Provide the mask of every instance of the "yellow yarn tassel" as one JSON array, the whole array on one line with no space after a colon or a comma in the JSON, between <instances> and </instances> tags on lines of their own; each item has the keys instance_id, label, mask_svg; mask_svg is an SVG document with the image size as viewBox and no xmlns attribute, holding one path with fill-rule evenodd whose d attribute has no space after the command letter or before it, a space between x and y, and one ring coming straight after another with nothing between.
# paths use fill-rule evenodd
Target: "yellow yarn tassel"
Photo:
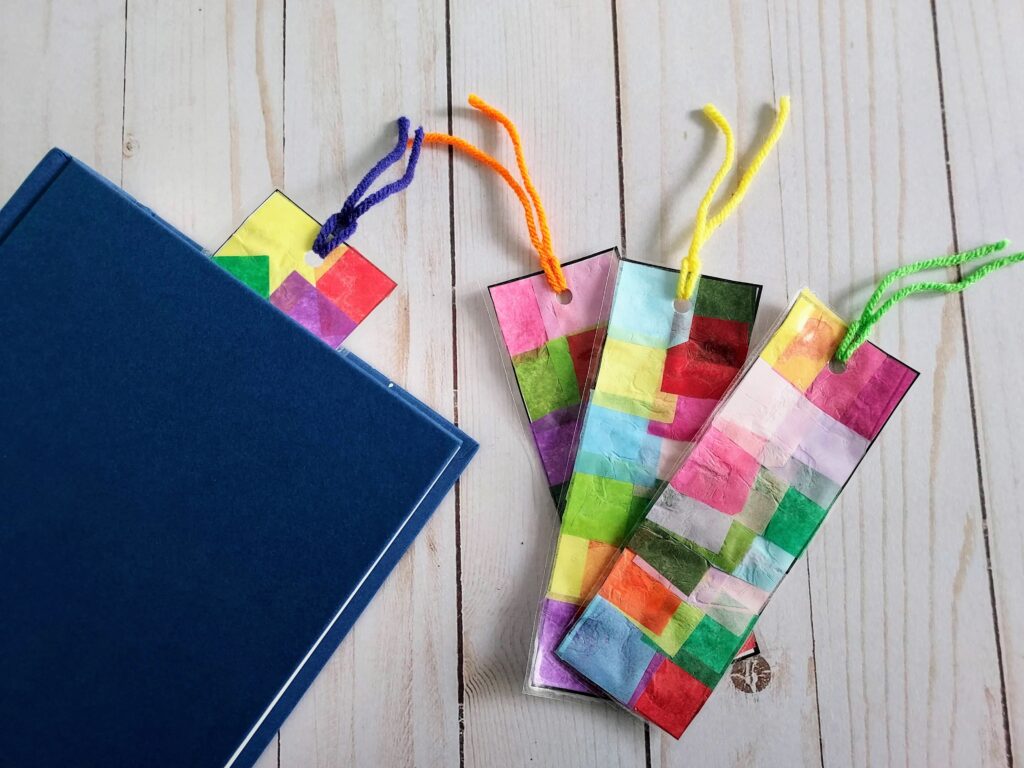
<instances>
[{"instance_id":1,"label":"yellow yarn tassel","mask_svg":"<svg viewBox=\"0 0 1024 768\"><path fill-rule=\"evenodd\" d=\"M726 143L725 157L700 204L696 216L693 235L687 255L682 261L676 294L679 299L690 300L694 294L702 267L700 256L701 249L714 232L736 208L742 200L758 171L780 137L787 121L790 109L789 96L780 98L779 108L772 129L748 167L742 175L735 191L722 208L709 219L708 214L717 191L732 167L735 157L735 142L731 127L726 119L712 103L704 107L704 114L724 135Z\"/></svg>"}]
</instances>

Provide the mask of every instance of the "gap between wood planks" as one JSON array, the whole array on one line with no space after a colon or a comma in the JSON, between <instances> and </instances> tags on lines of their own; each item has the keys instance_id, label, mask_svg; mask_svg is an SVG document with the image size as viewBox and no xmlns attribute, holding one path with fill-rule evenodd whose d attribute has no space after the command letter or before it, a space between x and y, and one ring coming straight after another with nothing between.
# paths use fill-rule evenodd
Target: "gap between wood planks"
<instances>
[{"instance_id":1,"label":"gap between wood planks","mask_svg":"<svg viewBox=\"0 0 1024 768\"><path fill-rule=\"evenodd\" d=\"M1004 745L1007 768L1013 768L1014 760L1002 644L992 565L985 481L982 464L974 379L972 367L970 340L968 333L964 296L961 291L957 296L960 311L961 329L964 342L964 351L978 486L986 571L992 616L997 663L1000 685L1000 698L1004 735ZM930 0L931 17L937 79L951 231L954 252L959 252L960 248L953 185L941 53L936 0ZM962 268L956 267L957 279L962 279Z\"/></svg>"},{"instance_id":2,"label":"gap between wood planks","mask_svg":"<svg viewBox=\"0 0 1024 768\"><path fill-rule=\"evenodd\" d=\"M465 716L464 641L461 535L461 479L457 479L454 488L455 559L457 639L457 699L459 768L465 766ZM455 426L459 426L458 329L455 217L454 182L454 149L448 146L448 174L451 292L451 307L453 362L453 413ZM450 0L445 0L445 35L447 132L452 135L453 129L452 54L452 29Z\"/></svg>"}]
</instances>

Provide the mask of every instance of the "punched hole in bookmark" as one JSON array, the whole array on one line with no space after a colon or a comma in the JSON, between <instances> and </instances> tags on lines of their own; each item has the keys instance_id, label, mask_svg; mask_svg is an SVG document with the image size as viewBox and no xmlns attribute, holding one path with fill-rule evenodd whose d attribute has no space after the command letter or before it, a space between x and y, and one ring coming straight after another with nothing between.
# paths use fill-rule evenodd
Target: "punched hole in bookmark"
<instances>
[{"instance_id":1,"label":"punched hole in bookmark","mask_svg":"<svg viewBox=\"0 0 1024 768\"><path fill-rule=\"evenodd\" d=\"M687 342L689 338L694 315L694 299L676 298L673 302L674 313L672 317L670 339L670 345L674 346Z\"/></svg>"},{"instance_id":2,"label":"punched hole in bookmark","mask_svg":"<svg viewBox=\"0 0 1024 768\"><path fill-rule=\"evenodd\" d=\"M834 357L829 360L828 367L831 373L838 375L845 373L847 367L846 363Z\"/></svg>"},{"instance_id":3,"label":"punched hole in bookmark","mask_svg":"<svg viewBox=\"0 0 1024 768\"><path fill-rule=\"evenodd\" d=\"M693 303L689 300L681 298L674 299L673 305L675 312L679 314L691 314L693 311Z\"/></svg>"},{"instance_id":4,"label":"punched hole in bookmark","mask_svg":"<svg viewBox=\"0 0 1024 768\"><path fill-rule=\"evenodd\" d=\"M573 299L573 295L570 289L566 289L557 294L557 299L561 305L567 305L571 303Z\"/></svg>"}]
</instances>

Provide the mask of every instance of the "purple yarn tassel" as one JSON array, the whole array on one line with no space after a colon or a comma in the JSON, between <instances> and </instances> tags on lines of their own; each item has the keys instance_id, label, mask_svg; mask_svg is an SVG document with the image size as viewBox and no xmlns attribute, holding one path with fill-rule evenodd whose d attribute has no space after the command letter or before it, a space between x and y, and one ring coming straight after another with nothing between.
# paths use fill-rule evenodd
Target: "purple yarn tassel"
<instances>
[{"instance_id":1,"label":"purple yarn tassel","mask_svg":"<svg viewBox=\"0 0 1024 768\"><path fill-rule=\"evenodd\" d=\"M422 127L416 128L407 166L403 176L362 199L373 182L385 171L401 159L408 144L409 119L403 116L398 119L398 140L394 148L368 172L346 200L341 210L328 218L321 229L313 245L313 251L323 258L341 242L347 241L356 231L358 219L372 207L409 186L413 179L424 135Z\"/></svg>"}]
</instances>

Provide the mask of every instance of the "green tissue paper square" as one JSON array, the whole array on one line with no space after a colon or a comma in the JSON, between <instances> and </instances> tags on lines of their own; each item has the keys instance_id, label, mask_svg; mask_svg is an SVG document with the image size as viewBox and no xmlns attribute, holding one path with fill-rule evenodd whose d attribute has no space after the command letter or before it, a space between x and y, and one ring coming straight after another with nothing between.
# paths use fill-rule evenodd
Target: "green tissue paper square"
<instances>
[{"instance_id":1,"label":"green tissue paper square","mask_svg":"<svg viewBox=\"0 0 1024 768\"><path fill-rule=\"evenodd\" d=\"M549 413L575 404L581 400L574 366L566 337L561 337L546 343L543 347L513 357L513 365L531 422L536 421Z\"/></svg>"},{"instance_id":2,"label":"green tissue paper square","mask_svg":"<svg viewBox=\"0 0 1024 768\"><path fill-rule=\"evenodd\" d=\"M746 323L754 323L760 291L750 285L712 278L702 277L699 281L696 293L696 300L694 310L696 315Z\"/></svg>"},{"instance_id":3,"label":"green tissue paper square","mask_svg":"<svg viewBox=\"0 0 1024 768\"><path fill-rule=\"evenodd\" d=\"M791 487L782 499L764 534L764 538L780 547L795 557L800 555L824 518L826 511Z\"/></svg>"},{"instance_id":4,"label":"green tissue paper square","mask_svg":"<svg viewBox=\"0 0 1024 768\"><path fill-rule=\"evenodd\" d=\"M237 279L264 298L269 298L269 256L214 256L213 260Z\"/></svg>"},{"instance_id":5,"label":"green tissue paper square","mask_svg":"<svg viewBox=\"0 0 1024 768\"><path fill-rule=\"evenodd\" d=\"M632 525L631 512L634 487L631 483L593 475L576 473L571 480L567 504L563 514L562 533L598 541L618 546L628 533Z\"/></svg>"}]
</instances>

